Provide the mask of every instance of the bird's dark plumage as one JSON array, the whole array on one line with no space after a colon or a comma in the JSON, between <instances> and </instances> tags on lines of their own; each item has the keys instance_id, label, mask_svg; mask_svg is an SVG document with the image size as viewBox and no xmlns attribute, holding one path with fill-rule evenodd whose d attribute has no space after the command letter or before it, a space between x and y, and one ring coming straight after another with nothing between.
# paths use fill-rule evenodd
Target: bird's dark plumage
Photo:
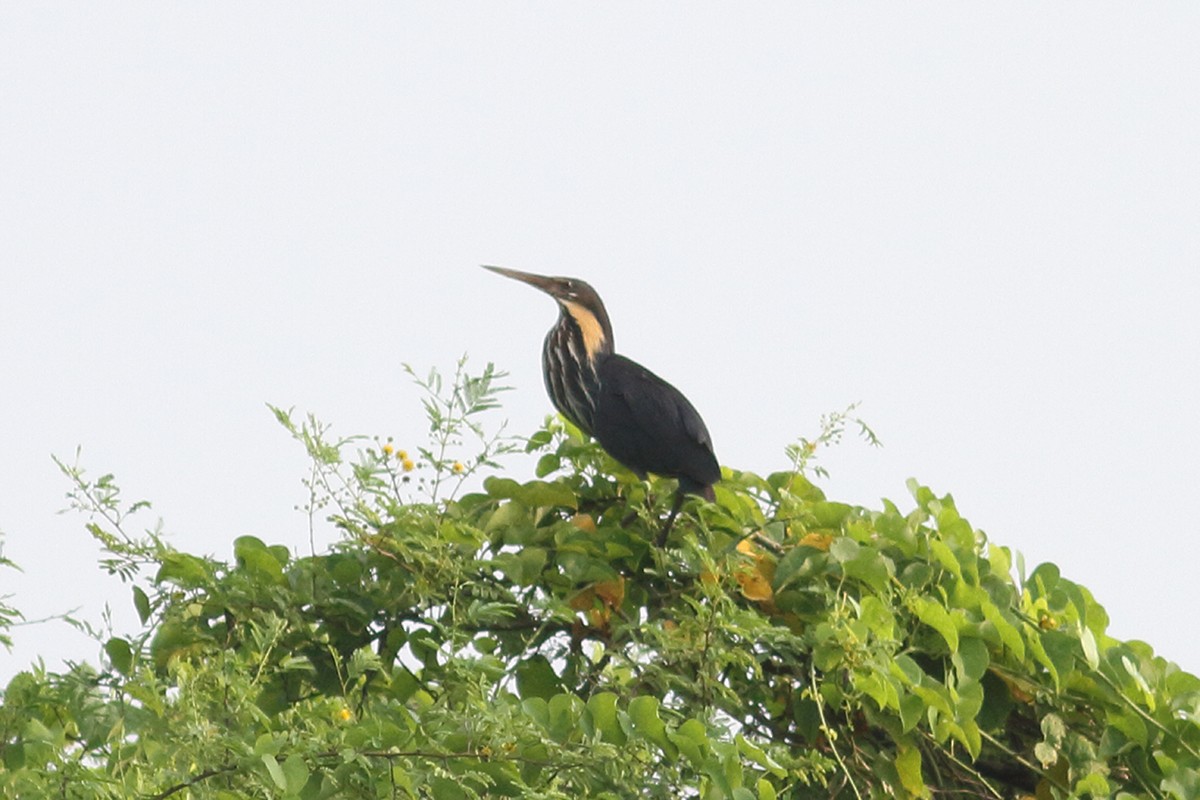
<instances>
[{"instance_id":1,"label":"bird's dark plumage","mask_svg":"<svg viewBox=\"0 0 1200 800\"><path fill-rule=\"evenodd\" d=\"M541 289L556 300L560 309L559 320L546 336L543 348L543 373L548 393L558 411L584 432L594 437L611 456L644 479L647 472L678 479L680 493L659 539L663 541L682 502L683 492L713 498L712 486L720 479L720 470L706 426L697 411L680 391L641 365L614 352L612 329L602 301L590 285L577 279L543 276L496 267L485 268Z\"/></svg>"},{"instance_id":2,"label":"bird's dark plumage","mask_svg":"<svg viewBox=\"0 0 1200 800\"><path fill-rule=\"evenodd\" d=\"M599 369L600 386L595 417L595 438L610 455L642 477L648 472L679 479L682 491L712 497L712 485L720 479L720 470L706 426L697 411L682 393L647 369L621 355L613 355L604 360Z\"/></svg>"}]
</instances>

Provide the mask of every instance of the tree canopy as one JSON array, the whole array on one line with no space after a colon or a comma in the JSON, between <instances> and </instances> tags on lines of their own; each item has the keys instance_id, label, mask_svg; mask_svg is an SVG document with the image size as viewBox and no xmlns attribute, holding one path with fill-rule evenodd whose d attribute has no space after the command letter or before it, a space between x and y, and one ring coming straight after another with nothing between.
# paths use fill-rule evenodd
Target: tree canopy
<instances>
[{"instance_id":1,"label":"tree canopy","mask_svg":"<svg viewBox=\"0 0 1200 800\"><path fill-rule=\"evenodd\" d=\"M12 678L0 704L0 796L19 798L625 798L932 798L1200 797L1200 680L1155 655L1147 644L1110 638L1105 611L1085 588L1046 563L1026 572L1019 558L969 525L951 498L911 481L911 499L871 509L832 501L814 483L813 455L854 421L844 414L826 418L820 435L789 447L795 468L764 476L726 468L714 502L689 501L663 550L652 545L672 497L670 481L642 482L557 418L525 440L509 439L483 426L500 390L494 369L471 376L462 364L447 386L436 372L422 379L431 441L409 449L385 439L337 439L318 421L276 408L276 417L310 456L308 518L332 520L342 535L330 548L301 555L252 535L236 538L226 559L180 552L153 528L135 533L146 504L125 502L111 475L92 480L78 465L61 464L90 533L104 546L103 568L128 586L142 626L104 640L102 661L52 672L37 666ZM516 447L537 455L536 475L525 481L503 474L495 460ZM0 634L18 611L0 605Z\"/></svg>"}]
</instances>

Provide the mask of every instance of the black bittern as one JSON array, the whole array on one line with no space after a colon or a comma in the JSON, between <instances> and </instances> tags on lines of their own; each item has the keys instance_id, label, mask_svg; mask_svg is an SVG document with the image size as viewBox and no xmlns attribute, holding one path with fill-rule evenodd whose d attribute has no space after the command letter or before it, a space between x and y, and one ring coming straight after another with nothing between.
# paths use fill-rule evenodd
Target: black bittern
<instances>
[{"instance_id":1,"label":"black bittern","mask_svg":"<svg viewBox=\"0 0 1200 800\"><path fill-rule=\"evenodd\" d=\"M544 381L555 408L574 425L597 440L607 453L644 480L648 472L679 480L675 501L657 541L662 546L687 494L696 494L714 500L713 484L720 480L720 470L706 426L695 408L679 390L639 364L614 352L612 329L602 300L590 285L578 279L542 276L488 265L489 270L534 286L553 297L561 309L558 321L545 338L542 357Z\"/></svg>"}]
</instances>

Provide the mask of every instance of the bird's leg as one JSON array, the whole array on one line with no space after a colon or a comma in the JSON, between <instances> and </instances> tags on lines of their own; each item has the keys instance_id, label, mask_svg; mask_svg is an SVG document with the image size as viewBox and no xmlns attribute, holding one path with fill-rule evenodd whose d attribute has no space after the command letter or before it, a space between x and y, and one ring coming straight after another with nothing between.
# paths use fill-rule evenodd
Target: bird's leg
<instances>
[{"instance_id":1,"label":"bird's leg","mask_svg":"<svg viewBox=\"0 0 1200 800\"><path fill-rule=\"evenodd\" d=\"M657 540L656 545L660 548L664 547L676 517L680 510L684 501L684 493L677 490L671 510L661 530Z\"/></svg>"}]
</instances>

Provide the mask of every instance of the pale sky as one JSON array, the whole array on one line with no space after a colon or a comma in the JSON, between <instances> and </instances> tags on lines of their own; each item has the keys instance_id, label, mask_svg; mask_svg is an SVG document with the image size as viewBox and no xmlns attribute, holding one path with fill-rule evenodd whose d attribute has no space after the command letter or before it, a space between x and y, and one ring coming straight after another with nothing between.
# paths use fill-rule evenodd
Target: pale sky
<instances>
[{"instance_id":1,"label":"pale sky","mask_svg":"<svg viewBox=\"0 0 1200 800\"><path fill-rule=\"evenodd\" d=\"M1034 565L1051 560L1108 608L1114 636L1143 639L1187 669L1200 672L1197 487L1200 482L1200 4L1077 3L759 4L530 3L316 4L283 3L0 4L0 531L24 573L0 572L0 590L31 619L71 610L98 625L108 602L120 633L136 625L129 587L101 573L80 516L58 514L67 486L49 459L81 448L90 473L114 472L128 499L149 499L176 547L231 559L233 538L247 533L306 553L302 453L271 418L266 402L315 412L342 433L380 434L412 447L426 434L420 406L400 363L451 368L461 352L512 372L503 415L515 432L531 433L550 409L540 378L540 341L556 316L551 300L478 268L482 262L587 279L606 301L618 348L681 387L705 417L722 464L763 473L786 467L785 444L816 432L820 415L854 402L886 445L876 450L851 439L824 457L831 498L877 507L882 496L910 509L909 476L954 495L967 519ZM16 628L17 648L0 656L0 680L42 655L53 669L65 658L96 660L98 647L63 623Z\"/></svg>"}]
</instances>

